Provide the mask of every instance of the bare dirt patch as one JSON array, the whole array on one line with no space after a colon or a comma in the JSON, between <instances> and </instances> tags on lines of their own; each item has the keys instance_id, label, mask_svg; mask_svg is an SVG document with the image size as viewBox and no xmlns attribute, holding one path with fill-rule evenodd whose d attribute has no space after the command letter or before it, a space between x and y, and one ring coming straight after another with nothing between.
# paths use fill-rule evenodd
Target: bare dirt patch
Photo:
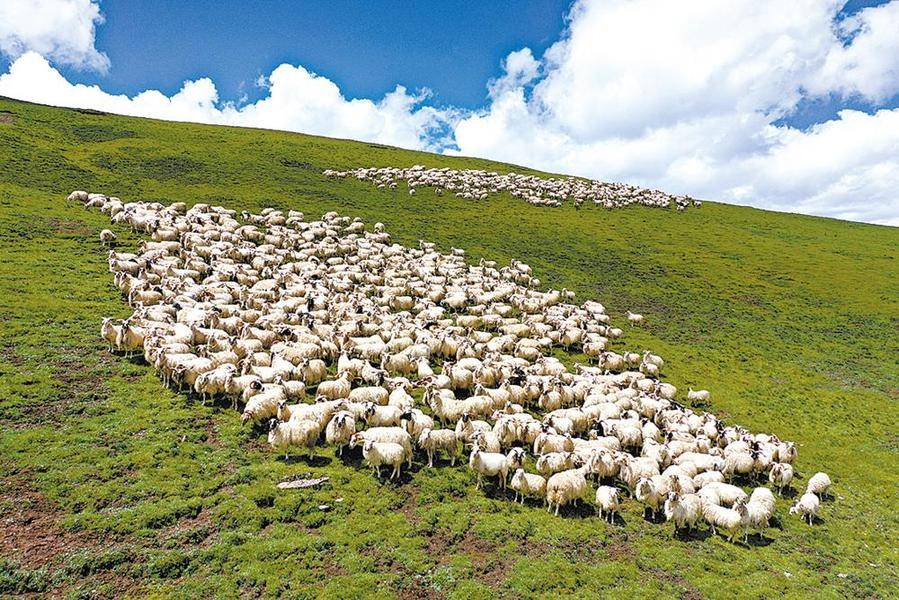
<instances>
[{"instance_id":1,"label":"bare dirt patch","mask_svg":"<svg viewBox=\"0 0 899 600\"><path fill-rule=\"evenodd\" d=\"M0 538L0 554L15 561L25 567L33 569L55 564L62 555L83 548L97 547L100 543L97 539L83 532L71 532L60 526L57 509L41 494L33 490L21 477L11 477L0 481L0 505L7 507L2 518L3 534Z\"/></svg>"}]
</instances>

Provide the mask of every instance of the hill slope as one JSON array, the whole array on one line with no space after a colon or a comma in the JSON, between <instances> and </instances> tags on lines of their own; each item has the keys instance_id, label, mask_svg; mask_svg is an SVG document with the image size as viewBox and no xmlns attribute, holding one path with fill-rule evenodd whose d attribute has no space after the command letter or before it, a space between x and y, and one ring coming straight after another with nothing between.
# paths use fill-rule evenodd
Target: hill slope
<instances>
[{"instance_id":1,"label":"hill slope","mask_svg":"<svg viewBox=\"0 0 899 600\"><path fill-rule=\"evenodd\" d=\"M895 541L899 537L896 415L899 294L899 230L708 203L683 213L638 207L613 211L535 208L504 196L480 204L419 190L417 196L376 190L364 182L327 180L321 170L373 165L513 168L488 161L450 158L361 143L277 132L170 123L65 110L0 99L0 456L0 498L6 531L0 542L0 593L44 590L158 593L298 595L499 596L625 594L700 597L747 596L888 597L899 587ZM105 216L63 200L76 187L132 199L221 203L237 209L277 206L317 215L329 210L386 223L398 241L412 245L420 238L467 249L471 258L523 259L546 284L603 302L618 321L627 308L647 315L648 327L625 331L628 348L651 348L666 358L666 378L680 388L706 386L714 393L710 410L732 421L798 442L800 472L828 471L836 482L836 500L823 506L821 523L810 528L787 514L788 499L778 505L779 523L761 544L732 545L719 538L676 540L665 527L644 522L635 503L629 501L623 524L608 526L595 516L550 517L540 506L516 506L498 492L476 490L466 468L418 469L400 485L381 485L356 463L344 463L325 449L311 465L302 460L287 463L270 453L260 433L241 428L233 411L202 405L164 388L144 363L109 354L97 334L101 316L124 317L129 311L112 284L96 232L109 224ZM273 483L304 472L330 475L329 488L279 493ZM138 239L119 227L121 247Z\"/></svg>"}]
</instances>

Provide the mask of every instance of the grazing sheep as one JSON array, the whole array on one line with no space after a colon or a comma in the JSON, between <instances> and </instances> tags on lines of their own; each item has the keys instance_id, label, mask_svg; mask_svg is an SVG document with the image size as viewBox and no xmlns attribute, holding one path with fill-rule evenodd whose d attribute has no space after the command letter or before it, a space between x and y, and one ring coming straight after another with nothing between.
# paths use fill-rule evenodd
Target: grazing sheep
<instances>
[{"instance_id":1,"label":"grazing sheep","mask_svg":"<svg viewBox=\"0 0 899 600\"><path fill-rule=\"evenodd\" d=\"M710 392L707 390L693 390L692 388L688 388L687 398L690 402L697 403L707 403L710 399Z\"/></svg>"},{"instance_id":2,"label":"grazing sheep","mask_svg":"<svg viewBox=\"0 0 899 600\"><path fill-rule=\"evenodd\" d=\"M820 497L824 497L827 496L832 484L830 477L825 472L818 472L810 478L807 484L806 493L810 493L815 494Z\"/></svg>"},{"instance_id":3,"label":"grazing sheep","mask_svg":"<svg viewBox=\"0 0 899 600\"><path fill-rule=\"evenodd\" d=\"M113 245L117 238L116 234L112 231L108 229L104 229L100 231L99 238L103 245Z\"/></svg>"},{"instance_id":4,"label":"grazing sheep","mask_svg":"<svg viewBox=\"0 0 899 600\"><path fill-rule=\"evenodd\" d=\"M635 326L643 324L645 320L643 315L630 312L632 311L627 311L626 316L631 326Z\"/></svg>"},{"instance_id":5,"label":"grazing sheep","mask_svg":"<svg viewBox=\"0 0 899 600\"><path fill-rule=\"evenodd\" d=\"M744 528L744 522L745 508L740 500L733 508L727 508L711 503L702 503L702 513L703 517L710 527L713 534L717 534L720 529L728 534L729 541L733 542Z\"/></svg>"},{"instance_id":6,"label":"grazing sheep","mask_svg":"<svg viewBox=\"0 0 899 600\"><path fill-rule=\"evenodd\" d=\"M651 513L651 517L655 520L657 512L662 508L665 498L662 492L653 480L648 478L643 477L638 480L635 489L635 495L636 499L645 504L644 515L647 508Z\"/></svg>"},{"instance_id":7,"label":"grazing sheep","mask_svg":"<svg viewBox=\"0 0 899 600\"><path fill-rule=\"evenodd\" d=\"M812 525L820 506L820 499L816 494L809 492L805 492L800 498L789 510L790 514L796 514L808 522L809 525Z\"/></svg>"},{"instance_id":8,"label":"grazing sheep","mask_svg":"<svg viewBox=\"0 0 899 600\"><path fill-rule=\"evenodd\" d=\"M478 447L474 447L470 455L469 462L469 468L477 473L477 483L476 488L480 488L482 483L482 476L494 477L498 477L502 489L505 489L508 472L512 469L518 469L523 463L523 452L519 449L513 449L506 455L499 453L489 453L481 451Z\"/></svg>"},{"instance_id":9,"label":"grazing sheep","mask_svg":"<svg viewBox=\"0 0 899 600\"><path fill-rule=\"evenodd\" d=\"M727 483L719 482L712 482L701 488L697 493L706 504L723 505L733 505L738 502L747 502L748 496L743 490L736 486Z\"/></svg>"},{"instance_id":10,"label":"grazing sheep","mask_svg":"<svg viewBox=\"0 0 899 600\"><path fill-rule=\"evenodd\" d=\"M398 444L403 447L409 465L411 468L413 454L412 437L400 427L372 427L363 431L355 433L350 439L349 446L351 448L364 444L365 441L388 442Z\"/></svg>"},{"instance_id":11,"label":"grazing sheep","mask_svg":"<svg viewBox=\"0 0 899 600\"><path fill-rule=\"evenodd\" d=\"M747 542L749 529L762 533L768 528L770 519L773 515L775 510L775 499L773 494L768 488L760 487L754 489L745 505L746 511L746 520L745 527L744 538Z\"/></svg>"},{"instance_id":12,"label":"grazing sheep","mask_svg":"<svg viewBox=\"0 0 899 600\"><path fill-rule=\"evenodd\" d=\"M515 492L515 497L514 501L519 501L523 504L526 496L545 499L546 493L546 479L541 475L526 473L523 468L518 468L515 472L510 482L510 486Z\"/></svg>"}]
</instances>

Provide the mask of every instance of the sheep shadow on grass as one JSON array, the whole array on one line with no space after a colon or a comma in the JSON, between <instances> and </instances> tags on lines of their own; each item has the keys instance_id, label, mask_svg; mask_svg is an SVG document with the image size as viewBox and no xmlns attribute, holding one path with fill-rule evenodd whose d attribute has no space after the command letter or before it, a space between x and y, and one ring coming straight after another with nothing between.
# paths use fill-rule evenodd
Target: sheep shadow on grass
<instances>
[{"instance_id":1,"label":"sheep shadow on grass","mask_svg":"<svg viewBox=\"0 0 899 600\"><path fill-rule=\"evenodd\" d=\"M689 530L684 528L674 532L673 537L676 540L683 542L705 541L712 536L711 529L695 527Z\"/></svg>"},{"instance_id":2,"label":"sheep shadow on grass","mask_svg":"<svg viewBox=\"0 0 899 600\"><path fill-rule=\"evenodd\" d=\"M316 454L311 457L307 454L297 454L295 455L291 455L285 460L282 455L282 461L286 464L304 464L311 467L324 467L330 465L333 460L331 457L318 454Z\"/></svg>"}]
</instances>

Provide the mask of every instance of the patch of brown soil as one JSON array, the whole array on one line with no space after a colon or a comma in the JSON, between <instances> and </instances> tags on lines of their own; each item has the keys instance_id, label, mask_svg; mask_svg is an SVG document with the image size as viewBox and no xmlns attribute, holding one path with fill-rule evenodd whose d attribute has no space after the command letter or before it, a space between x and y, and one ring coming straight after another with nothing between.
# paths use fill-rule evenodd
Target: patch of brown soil
<instances>
[{"instance_id":1,"label":"patch of brown soil","mask_svg":"<svg viewBox=\"0 0 899 600\"><path fill-rule=\"evenodd\" d=\"M0 481L0 505L7 507L1 519L3 534L0 538L0 554L27 568L33 569L56 564L62 555L79 549L100 546L99 540L85 533L68 531L60 526L57 512L52 504L41 494L33 490L21 479L14 477Z\"/></svg>"},{"instance_id":2,"label":"patch of brown soil","mask_svg":"<svg viewBox=\"0 0 899 600\"><path fill-rule=\"evenodd\" d=\"M664 570L656 568L649 571L659 579L673 584L684 590L681 596L681 600L701 600L705 597L685 579L681 576Z\"/></svg>"},{"instance_id":3,"label":"patch of brown soil","mask_svg":"<svg viewBox=\"0 0 899 600\"><path fill-rule=\"evenodd\" d=\"M80 235L92 235L95 230L82 220L71 220L51 218L48 223L53 233L57 234Z\"/></svg>"}]
</instances>

